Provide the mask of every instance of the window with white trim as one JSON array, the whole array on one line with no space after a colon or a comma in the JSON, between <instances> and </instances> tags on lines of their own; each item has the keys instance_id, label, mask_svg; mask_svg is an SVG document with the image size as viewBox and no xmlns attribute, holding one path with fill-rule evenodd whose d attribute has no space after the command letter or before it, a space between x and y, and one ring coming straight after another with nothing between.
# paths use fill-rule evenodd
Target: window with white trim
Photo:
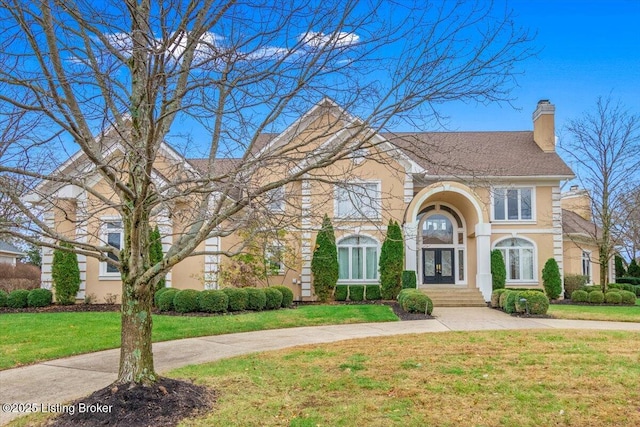
<instances>
[{"instance_id":1,"label":"window with white trim","mask_svg":"<svg viewBox=\"0 0 640 427\"><path fill-rule=\"evenodd\" d=\"M497 221L521 221L532 220L534 209L533 204L534 194L532 186L527 188L494 188L493 193L493 219Z\"/></svg>"},{"instance_id":2,"label":"window with white trim","mask_svg":"<svg viewBox=\"0 0 640 427\"><path fill-rule=\"evenodd\" d=\"M267 192L268 204L268 208L270 212L285 212L285 190L284 186L280 186L282 187L275 188Z\"/></svg>"},{"instance_id":3,"label":"window with white trim","mask_svg":"<svg viewBox=\"0 0 640 427\"><path fill-rule=\"evenodd\" d=\"M591 283L592 282L591 271L591 252L589 251L582 251L582 259L581 257L582 265L582 275L587 277L588 278L588 282Z\"/></svg>"},{"instance_id":4,"label":"window with white trim","mask_svg":"<svg viewBox=\"0 0 640 427\"><path fill-rule=\"evenodd\" d=\"M282 243L278 241L274 241L274 242L266 247L265 252L265 264L267 268L267 274L272 275L280 275L284 274L285 267L283 259L284 257L284 247Z\"/></svg>"},{"instance_id":5,"label":"window with white trim","mask_svg":"<svg viewBox=\"0 0 640 427\"><path fill-rule=\"evenodd\" d=\"M380 186L380 182L361 182L357 183L340 184L335 186L334 200L335 206L335 217L341 219L377 219L381 218L381 207Z\"/></svg>"},{"instance_id":6,"label":"window with white trim","mask_svg":"<svg viewBox=\"0 0 640 427\"><path fill-rule=\"evenodd\" d=\"M519 238L510 238L499 241L494 247L501 251L504 259L507 272L507 282L530 282L535 280L534 272L536 271L535 250L534 245L529 241Z\"/></svg>"},{"instance_id":7,"label":"window with white trim","mask_svg":"<svg viewBox=\"0 0 640 427\"><path fill-rule=\"evenodd\" d=\"M103 224L102 232L102 239L108 245L120 250L124 244L124 233L122 221L118 220L105 220ZM112 276L119 276L120 273L117 267L106 262L101 262L100 265L101 271L101 275ZM107 256L116 261L118 260L116 256L108 252Z\"/></svg>"},{"instance_id":8,"label":"window with white trim","mask_svg":"<svg viewBox=\"0 0 640 427\"><path fill-rule=\"evenodd\" d=\"M352 236L340 240L337 244L338 252L339 274L339 281L376 281L378 278L378 243L372 238L364 236Z\"/></svg>"}]
</instances>

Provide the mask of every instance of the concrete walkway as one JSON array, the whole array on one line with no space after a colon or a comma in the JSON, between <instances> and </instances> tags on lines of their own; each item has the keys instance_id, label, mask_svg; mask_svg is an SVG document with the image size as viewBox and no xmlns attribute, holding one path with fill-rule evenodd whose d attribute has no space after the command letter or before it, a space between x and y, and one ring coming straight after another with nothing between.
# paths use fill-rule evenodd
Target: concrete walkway
<instances>
[{"instance_id":1,"label":"concrete walkway","mask_svg":"<svg viewBox=\"0 0 640 427\"><path fill-rule=\"evenodd\" d=\"M533 319L517 318L489 308L436 308L434 312L435 320L339 325L272 330L184 339L153 344L154 358L156 370L161 374L169 370L191 364L198 364L250 353L284 348L307 344L318 344L350 339L404 334L455 331L522 329L590 329L640 331L640 323ZM87 395L112 383L117 377L119 350L115 349L50 361L0 372L0 403L18 403L61 404ZM0 410L0 426L23 414Z\"/></svg>"}]
</instances>

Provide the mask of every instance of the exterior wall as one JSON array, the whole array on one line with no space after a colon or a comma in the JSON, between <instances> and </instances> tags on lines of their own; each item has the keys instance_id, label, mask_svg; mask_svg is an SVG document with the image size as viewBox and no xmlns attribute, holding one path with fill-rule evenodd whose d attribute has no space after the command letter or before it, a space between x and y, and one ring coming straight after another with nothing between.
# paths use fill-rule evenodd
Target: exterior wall
<instances>
[{"instance_id":1,"label":"exterior wall","mask_svg":"<svg viewBox=\"0 0 640 427\"><path fill-rule=\"evenodd\" d=\"M599 283L600 267L598 260L599 260L599 252L597 246L583 239L577 238L565 237L564 242L564 258L565 268L564 275L570 274L583 275L582 262L582 257L583 251L591 252L591 261L590 265L591 269L591 273L589 283Z\"/></svg>"}]
</instances>

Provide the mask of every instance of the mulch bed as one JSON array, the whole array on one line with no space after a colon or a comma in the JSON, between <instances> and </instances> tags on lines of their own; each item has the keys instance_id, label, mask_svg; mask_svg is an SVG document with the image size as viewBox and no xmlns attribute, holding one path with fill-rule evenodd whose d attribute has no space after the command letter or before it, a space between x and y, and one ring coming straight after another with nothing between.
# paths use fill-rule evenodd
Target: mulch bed
<instances>
[{"instance_id":1,"label":"mulch bed","mask_svg":"<svg viewBox=\"0 0 640 427\"><path fill-rule=\"evenodd\" d=\"M215 402L215 393L205 387L196 385L186 381L181 381L162 377L151 387L138 386L128 387L127 385L111 386L101 389L86 397L69 404L74 410L69 410L52 420L47 426L51 427L90 427L94 426L159 427L175 426L186 417L191 417L210 409Z\"/></svg>"}]
</instances>

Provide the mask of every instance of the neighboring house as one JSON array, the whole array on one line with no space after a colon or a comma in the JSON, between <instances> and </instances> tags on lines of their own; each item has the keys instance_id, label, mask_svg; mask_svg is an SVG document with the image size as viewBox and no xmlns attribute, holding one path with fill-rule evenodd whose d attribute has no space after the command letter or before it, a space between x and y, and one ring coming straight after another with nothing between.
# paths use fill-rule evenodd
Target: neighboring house
<instances>
[{"instance_id":1,"label":"neighboring house","mask_svg":"<svg viewBox=\"0 0 640 427\"><path fill-rule=\"evenodd\" d=\"M491 292L490 251L500 249L506 261L508 287L541 287L541 269L548 258L555 258L562 272L581 273L580 265L566 259L569 242L563 230L563 211L561 205L561 183L574 178L574 174L555 151L554 105L540 100L533 115L533 131L378 133L373 136L368 147L354 151L353 155L272 193L266 204L274 217L288 213L300 220L286 231L288 236L267 247L270 276L268 282L290 286L298 300L314 300L310 265L315 236L325 212L331 217L335 229L339 262L339 284L378 284L378 259L389 219L395 220L402 224L405 242L405 269L416 271L420 287L427 290L464 291L476 295L480 301L489 301ZM115 212L100 212L99 216L88 216L89 207L99 203L77 187L70 186L49 191L65 203L49 211L46 220L59 230L81 241L98 237L117 248L122 244L122 226ZM345 129L350 122L358 121L330 100L324 99L282 133L262 135L256 150L269 151L292 143L303 146L339 143L343 134L339 127L306 142L309 134L316 135L325 123L342 123ZM167 286L201 289L219 287L221 271L228 261L219 256L202 255L186 259L174 267L167 277ZM82 283L79 298L86 293L96 295L99 302L106 294L121 294L119 272L103 262L79 255ZM166 144L156 166L159 179L171 179L168 164L179 165L183 173L196 173L207 160L183 158ZM166 248L184 227L178 216L164 212L156 218ZM208 239L198 250L228 250L236 247L242 236L236 233L226 237ZM78 153L56 171L61 172L90 167ZM43 286L51 285L51 251L45 250L43 257ZM234 168L238 159L219 159L220 167ZM290 248L291 258L284 267L283 246ZM263 179L277 179L277 168L269 171ZM97 177L90 185L103 185Z\"/></svg>"},{"instance_id":2,"label":"neighboring house","mask_svg":"<svg viewBox=\"0 0 640 427\"><path fill-rule=\"evenodd\" d=\"M15 266L18 259L26 255L22 251L11 244L0 240L0 263L10 264Z\"/></svg>"}]
</instances>

